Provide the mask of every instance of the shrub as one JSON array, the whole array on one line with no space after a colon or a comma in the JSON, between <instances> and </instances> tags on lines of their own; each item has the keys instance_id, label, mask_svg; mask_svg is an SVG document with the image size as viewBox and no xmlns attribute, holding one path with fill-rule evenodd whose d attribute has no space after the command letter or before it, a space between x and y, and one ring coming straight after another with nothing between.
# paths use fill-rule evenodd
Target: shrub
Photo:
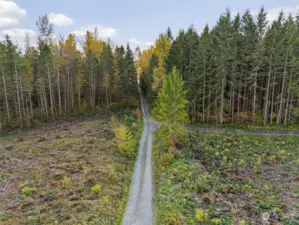
<instances>
[{"instance_id":1,"label":"shrub","mask_svg":"<svg viewBox=\"0 0 299 225\"><path fill-rule=\"evenodd\" d=\"M63 181L62 179L61 184L62 188L66 189L70 188L71 184L71 182L70 178L69 178L65 176L64 175Z\"/></svg>"},{"instance_id":2,"label":"shrub","mask_svg":"<svg viewBox=\"0 0 299 225\"><path fill-rule=\"evenodd\" d=\"M98 195L101 191L101 185L97 184L91 188L92 192L94 195Z\"/></svg>"},{"instance_id":3,"label":"shrub","mask_svg":"<svg viewBox=\"0 0 299 225\"><path fill-rule=\"evenodd\" d=\"M111 204L111 199L109 195L105 195L103 198L103 200L105 204L105 205L110 206L111 206L112 202Z\"/></svg>"},{"instance_id":4,"label":"shrub","mask_svg":"<svg viewBox=\"0 0 299 225\"><path fill-rule=\"evenodd\" d=\"M208 215L203 209L200 208L196 209L196 211L195 216L197 221L202 223L203 222L207 221L208 217Z\"/></svg>"},{"instance_id":5,"label":"shrub","mask_svg":"<svg viewBox=\"0 0 299 225\"><path fill-rule=\"evenodd\" d=\"M36 188L32 188L26 187L24 188L23 188L21 192L22 192L22 194L26 195L30 195L38 191L37 190Z\"/></svg>"},{"instance_id":6,"label":"shrub","mask_svg":"<svg viewBox=\"0 0 299 225\"><path fill-rule=\"evenodd\" d=\"M203 174L199 176L196 181L195 186L195 190L197 193L201 193L208 192L211 188L211 184L208 175L204 174Z\"/></svg>"},{"instance_id":7,"label":"shrub","mask_svg":"<svg viewBox=\"0 0 299 225\"><path fill-rule=\"evenodd\" d=\"M159 158L158 160L158 164L161 166L167 166L171 165L172 161L173 163L174 155L171 153L163 153Z\"/></svg>"},{"instance_id":8,"label":"shrub","mask_svg":"<svg viewBox=\"0 0 299 225\"><path fill-rule=\"evenodd\" d=\"M181 225L184 223L182 223L179 215L177 214L167 214L164 222L165 225Z\"/></svg>"},{"instance_id":9,"label":"shrub","mask_svg":"<svg viewBox=\"0 0 299 225\"><path fill-rule=\"evenodd\" d=\"M113 116L111 117L110 126L113 131L115 131L116 127L117 129L118 123L116 116Z\"/></svg>"},{"instance_id":10,"label":"shrub","mask_svg":"<svg viewBox=\"0 0 299 225\"><path fill-rule=\"evenodd\" d=\"M241 220L240 223L240 225L246 225L248 223L244 220Z\"/></svg>"},{"instance_id":11,"label":"shrub","mask_svg":"<svg viewBox=\"0 0 299 225\"><path fill-rule=\"evenodd\" d=\"M256 161L255 170L256 175L257 174L261 174L262 172L262 156L258 156Z\"/></svg>"},{"instance_id":12,"label":"shrub","mask_svg":"<svg viewBox=\"0 0 299 225\"><path fill-rule=\"evenodd\" d=\"M128 127L124 125L120 125L114 129L114 131L116 138L118 149L125 153L129 156L131 156L134 151L136 145L136 141L134 138L132 133Z\"/></svg>"},{"instance_id":13,"label":"shrub","mask_svg":"<svg viewBox=\"0 0 299 225\"><path fill-rule=\"evenodd\" d=\"M299 117L299 108L295 107L294 109L293 107L292 113L293 117L297 119L298 121Z\"/></svg>"},{"instance_id":14,"label":"shrub","mask_svg":"<svg viewBox=\"0 0 299 225\"><path fill-rule=\"evenodd\" d=\"M31 183L28 181L26 181L18 186L21 188L23 188L29 185Z\"/></svg>"},{"instance_id":15,"label":"shrub","mask_svg":"<svg viewBox=\"0 0 299 225\"><path fill-rule=\"evenodd\" d=\"M214 225L221 225L222 223L222 221L221 220L217 218L213 218L211 221L211 224Z\"/></svg>"}]
</instances>

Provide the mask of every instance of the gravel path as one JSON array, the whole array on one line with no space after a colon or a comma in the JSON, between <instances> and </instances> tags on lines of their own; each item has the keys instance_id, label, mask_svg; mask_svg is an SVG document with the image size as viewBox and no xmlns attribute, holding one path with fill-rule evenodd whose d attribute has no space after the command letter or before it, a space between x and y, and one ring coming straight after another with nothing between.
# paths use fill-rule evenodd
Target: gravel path
<instances>
[{"instance_id":1,"label":"gravel path","mask_svg":"<svg viewBox=\"0 0 299 225\"><path fill-rule=\"evenodd\" d=\"M144 121L144 128L141 139L139 145L139 149L136 162L133 176L131 184L130 192L124 215L122 225L153 225L153 204L152 197L153 193L152 180L152 132L154 128L154 124L151 120L149 112L145 101L142 98L142 110Z\"/></svg>"}]
</instances>

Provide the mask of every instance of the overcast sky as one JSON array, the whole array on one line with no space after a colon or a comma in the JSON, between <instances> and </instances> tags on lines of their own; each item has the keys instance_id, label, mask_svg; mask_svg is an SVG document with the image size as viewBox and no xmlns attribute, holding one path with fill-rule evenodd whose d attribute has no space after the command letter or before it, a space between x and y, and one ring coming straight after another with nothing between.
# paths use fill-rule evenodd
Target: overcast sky
<instances>
[{"instance_id":1,"label":"overcast sky","mask_svg":"<svg viewBox=\"0 0 299 225\"><path fill-rule=\"evenodd\" d=\"M267 18L272 21L282 8L288 14L295 14L299 9L299 0L210 0L206 1L200 0L153 0L149 1L135 0L38 0L0 0L0 40L7 33L22 46L26 31L32 36L32 41L35 42L34 38L36 30L35 23L38 17L43 15L48 14L54 26L55 34L67 35L71 32L77 35L81 35L85 33L87 29L97 27L102 38L111 38L115 44L124 44L129 42L134 46L139 45L143 48L154 42L158 35L162 32L164 32L169 25L175 35L181 27L185 29L192 24L200 33L205 24L213 26L221 14L226 8L230 8L232 12L238 12L242 13L248 8L255 14L260 8L263 5L269 13Z\"/></svg>"}]
</instances>

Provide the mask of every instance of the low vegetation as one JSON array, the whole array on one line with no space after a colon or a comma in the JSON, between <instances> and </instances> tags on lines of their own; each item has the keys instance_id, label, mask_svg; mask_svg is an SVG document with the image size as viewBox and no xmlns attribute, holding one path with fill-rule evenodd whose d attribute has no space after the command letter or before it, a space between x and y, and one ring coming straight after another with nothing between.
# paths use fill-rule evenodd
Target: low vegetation
<instances>
[{"instance_id":1,"label":"low vegetation","mask_svg":"<svg viewBox=\"0 0 299 225\"><path fill-rule=\"evenodd\" d=\"M92 118L60 123L49 124L24 132L11 134L0 137L0 224L8 225L21 224L110 224L120 224L129 190L137 146L137 142L127 143L130 147L130 154L124 154L122 149L118 149L117 139L120 138L113 131L110 122L111 115L103 113ZM116 115L117 122L115 126L126 127L133 140L138 140L142 129L141 122L132 110L128 110Z\"/></svg>"},{"instance_id":2,"label":"low vegetation","mask_svg":"<svg viewBox=\"0 0 299 225\"><path fill-rule=\"evenodd\" d=\"M204 128L210 128L229 129L233 129L241 132L241 131L245 130L262 131L276 131L295 132L299 132L299 127L297 123L296 123L292 125L268 125L248 124L203 124L194 124L190 125L190 127L199 128L197 127Z\"/></svg>"},{"instance_id":3,"label":"low vegetation","mask_svg":"<svg viewBox=\"0 0 299 225\"><path fill-rule=\"evenodd\" d=\"M299 223L299 194L298 190L299 168L298 160L299 152L299 138L292 136L285 137L273 136L247 136L243 134L211 134L190 132L188 139L172 147L172 152L160 145L160 138L156 136L154 148L156 165L155 172L155 208L157 224L173 225L210 224L216 225L247 224L277 224L294 225Z\"/></svg>"}]
</instances>

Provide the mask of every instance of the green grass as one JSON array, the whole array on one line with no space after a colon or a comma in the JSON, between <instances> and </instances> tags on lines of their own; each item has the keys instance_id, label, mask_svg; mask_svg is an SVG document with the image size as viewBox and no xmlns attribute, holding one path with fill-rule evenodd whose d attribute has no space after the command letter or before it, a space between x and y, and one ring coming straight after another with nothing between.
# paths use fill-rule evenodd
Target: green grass
<instances>
[{"instance_id":1,"label":"green grass","mask_svg":"<svg viewBox=\"0 0 299 225\"><path fill-rule=\"evenodd\" d=\"M272 131L287 131L294 132L298 131L299 133L299 128L298 124L290 125L266 125L248 124L193 124L192 127L199 127L206 128L206 127L210 128L210 127L222 129L228 129L247 130L253 130Z\"/></svg>"},{"instance_id":2,"label":"green grass","mask_svg":"<svg viewBox=\"0 0 299 225\"><path fill-rule=\"evenodd\" d=\"M166 166L159 163L164 154L163 149L159 144L157 136L155 140L155 160L157 164L155 168L155 209L157 225L207 224L219 223L224 225L237 224L261 224L262 213L266 212L279 214L281 223L290 224L294 221L298 223L298 218L293 218L299 204L298 196L298 178L295 174L299 171L297 160L299 155L299 138L291 136L287 137L270 136L258 136L239 134L216 134L196 133L192 132L184 143L176 146L175 157L171 163Z\"/></svg>"},{"instance_id":3,"label":"green grass","mask_svg":"<svg viewBox=\"0 0 299 225\"><path fill-rule=\"evenodd\" d=\"M9 179L13 178L4 192L0 192L0 223L4 225L19 224L104 224L120 224L129 192L135 157L128 157L120 153L117 148L114 135L109 126L110 115L101 115L92 119L86 119L78 123L69 122L64 124L47 124L43 127L11 135L0 136L0 187L4 187ZM142 128L142 121L134 117L132 109L117 113L120 121L130 127L135 138L139 140ZM46 141L39 142L41 136L46 138ZM23 142L15 141L20 137L24 138ZM135 152L138 146L136 144Z\"/></svg>"}]
</instances>

